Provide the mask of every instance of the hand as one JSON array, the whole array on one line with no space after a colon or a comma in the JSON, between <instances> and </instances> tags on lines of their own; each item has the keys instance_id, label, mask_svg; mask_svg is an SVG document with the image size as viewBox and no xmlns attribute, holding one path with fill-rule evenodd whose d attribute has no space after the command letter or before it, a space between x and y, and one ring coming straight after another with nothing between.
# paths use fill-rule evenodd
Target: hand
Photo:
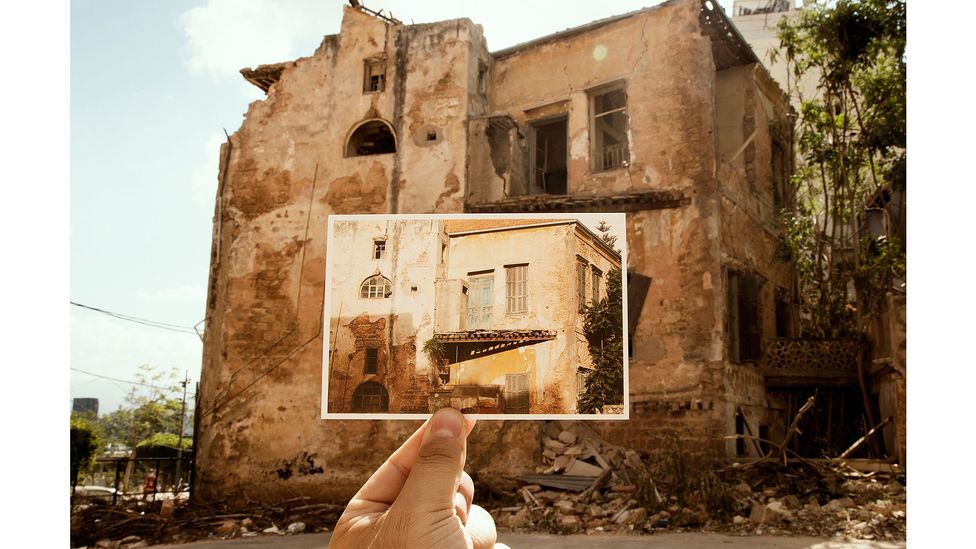
<instances>
[{"instance_id":1,"label":"hand","mask_svg":"<svg viewBox=\"0 0 976 549\"><path fill-rule=\"evenodd\" d=\"M463 472L466 450L466 437L474 426L474 420L467 421L457 410L446 408L438 411L380 466L349 503L336 525L329 548L354 548L389 549L403 547L413 549L509 549L503 544L496 544L496 529L491 515L481 507L472 504L474 489L471 477Z\"/></svg>"}]
</instances>

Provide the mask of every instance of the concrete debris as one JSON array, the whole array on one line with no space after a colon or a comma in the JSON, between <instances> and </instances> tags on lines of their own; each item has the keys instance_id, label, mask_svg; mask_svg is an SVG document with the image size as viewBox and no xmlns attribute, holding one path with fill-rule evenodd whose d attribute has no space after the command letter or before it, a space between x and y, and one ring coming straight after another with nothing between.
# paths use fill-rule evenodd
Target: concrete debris
<instances>
[{"instance_id":1,"label":"concrete debris","mask_svg":"<svg viewBox=\"0 0 976 549\"><path fill-rule=\"evenodd\" d=\"M296 535L304 532L306 528L305 523L301 522L294 522L296 523L289 524L286 531L290 535Z\"/></svg>"},{"instance_id":2,"label":"concrete debris","mask_svg":"<svg viewBox=\"0 0 976 549\"><path fill-rule=\"evenodd\" d=\"M517 490L518 505L495 508L492 512L499 530L542 531L561 534L609 532L651 533L663 529L677 530L702 529L748 535L764 534L801 535L880 540L904 540L906 533L906 501L903 475L886 473L863 473L837 464L810 464L796 459L788 465L770 460L745 466L729 465L721 458L704 458L683 453L679 441L654 453L641 453L607 443L583 423L549 422L544 430L542 464L535 470L542 474L519 477L526 485Z\"/></svg>"}]
</instances>

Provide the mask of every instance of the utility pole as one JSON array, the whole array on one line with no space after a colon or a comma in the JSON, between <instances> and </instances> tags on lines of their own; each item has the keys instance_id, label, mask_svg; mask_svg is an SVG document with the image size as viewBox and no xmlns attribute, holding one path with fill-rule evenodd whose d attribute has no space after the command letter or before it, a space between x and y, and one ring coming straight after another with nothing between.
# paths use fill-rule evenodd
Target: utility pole
<instances>
[{"instance_id":1,"label":"utility pole","mask_svg":"<svg viewBox=\"0 0 976 549\"><path fill-rule=\"evenodd\" d=\"M185 414L186 402L186 393L188 381L188 371L185 371L185 375L184 380L180 382L183 388L183 393L181 407L181 412L179 434L178 440L177 457L174 495L179 492L179 488L181 484L182 455L183 451L182 445L184 433Z\"/></svg>"}]
</instances>

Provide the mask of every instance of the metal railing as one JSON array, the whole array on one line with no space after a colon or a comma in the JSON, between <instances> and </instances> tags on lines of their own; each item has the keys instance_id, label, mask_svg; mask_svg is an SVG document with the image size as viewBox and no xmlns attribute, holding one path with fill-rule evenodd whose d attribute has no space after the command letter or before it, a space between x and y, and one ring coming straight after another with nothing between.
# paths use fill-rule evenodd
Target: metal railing
<instances>
[{"instance_id":1,"label":"metal railing","mask_svg":"<svg viewBox=\"0 0 976 549\"><path fill-rule=\"evenodd\" d=\"M96 459L93 469L78 479L77 485L72 487L72 497L89 497L110 498L113 505L121 498L141 497L155 501L157 494L170 494L177 498L181 493L189 491L192 474L192 452L187 452L183 455L181 467L178 467L178 457L153 458L115 457ZM82 487L91 485L111 489L92 494L85 494Z\"/></svg>"},{"instance_id":2,"label":"metal railing","mask_svg":"<svg viewBox=\"0 0 976 549\"><path fill-rule=\"evenodd\" d=\"M626 142L610 145L604 146L601 156L602 163L600 169L610 169L626 165L628 158L628 150Z\"/></svg>"}]
</instances>

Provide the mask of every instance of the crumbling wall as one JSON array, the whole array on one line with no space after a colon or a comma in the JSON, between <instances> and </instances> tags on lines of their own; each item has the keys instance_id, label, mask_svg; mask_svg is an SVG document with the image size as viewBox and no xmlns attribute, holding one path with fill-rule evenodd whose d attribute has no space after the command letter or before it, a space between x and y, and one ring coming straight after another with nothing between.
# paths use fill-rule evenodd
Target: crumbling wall
<instances>
[{"instance_id":1,"label":"crumbling wall","mask_svg":"<svg viewBox=\"0 0 976 549\"><path fill-rule=\"evenodd\" d=\"M204 354L199 397L195 496L209 502L233 494L237 502L306 496L319 500L347 498L418 423L413 421L364 422L320 420L323 344L324 280L327 218L330 214L445 211L460 211L465 183L465 116L478 106L470 104L468 79L477 77L477 69L465 66L471 58L486 55L480 29L465 19L406 28L346 7L340 35L326 37L314 55L287 64L265 100L252 102L241 127L223 148L214 226ZM357 124L370 119L385 120L397 130L397 153L346 158L345 142ZM387 58L386 89L378 93L363 92L364 59ZM512 461L533 462L534 449L516 445L506 449ZM316 464L284 478L276 472L300 457ZM421 147L413 137L425 125L435 126L433 143ZM493 441L500 429L489 424L477 430ZM487 456L495 452L489 443L482 448Z\"/></svg>"},{"instance_id":2,"label":"crumbling wall","mask_svg":"<svg viewBox=\"0 0 976 549\"><path fill-rule=\"evenodd\" d=\"M780 130L786 122L787 102L759 65L744 65L720 71L716 76L716 110L721 210L721 251L723 275L719 280L723 296L728 293L729 271L757 278L759 285L759 310L761 342L776 337L776 298L789 299L793 291L790 263L781 252L782 227L778 217L778 209L786 205L776 203L774 189L776 178L786 174L773 174L774 140L784 140ZM735 433L736 413L741 410L748 425L746 434L759 435L761 425L777 431L784 415L769 408L757 363L733 363L726 344L722 350L726 363L726 406L724 419L730 433ZM720 302L726 322L723 328L726 332L733 328L728 323L727 299ZM735 440L728 440L727 453L734 454ZM750 454L754 451L750 442L746 446ZM788 151L790 143L781 143Z\"/></svg>"},{"instance_id":3,"label":"crumbling wall","mask_svg":"<svg viewBox=\"0 0 976 549\"><path fill-rule=\"evenodd\" d=\"M688 447L722 448L725 431L723 367L719 210L715 168L714 73L711 46L699 27L699 3L674 1L604 25L496 54L491 92L492 114L509 116L524 133L533 121L562 112L568 117L568 193L575 196L605 196L634 191L668 191L679 197L678 203L627 211L628 269L651 279L650 289L637 322L632 341L630 370L631 420L625 424L609 422L598 426L604 437L649 450L670 430L680 430ZM591 162L589 91L617 81L625 82L627 98L629 163L613 170L594 171ZM472 174L470 203L499 196L501 180L494 174Z\"/></svg>"}]
</instances>

